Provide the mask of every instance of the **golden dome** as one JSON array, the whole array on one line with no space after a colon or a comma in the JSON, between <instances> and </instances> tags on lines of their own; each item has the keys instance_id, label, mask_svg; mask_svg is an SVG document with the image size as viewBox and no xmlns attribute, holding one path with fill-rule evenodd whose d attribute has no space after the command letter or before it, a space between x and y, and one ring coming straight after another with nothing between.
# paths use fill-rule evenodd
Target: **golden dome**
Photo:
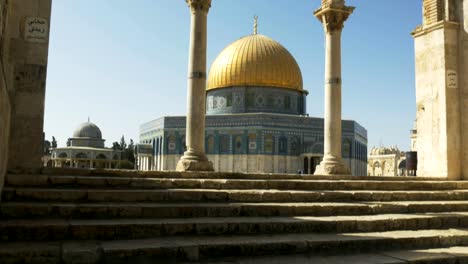
<instances>
[{"instance_id":1,"label":"golden dome","mask_svg":"<svg viewBox=\"0 0 468 264\"><path fill-rule=\"evenodd\" d=\"M207 86L207 90L236 86L260 86L286 88L301 91L303 90L303 83L301 71L296 61L286 48L277 42L263 35L258 34L254 34L242 38L234 42L224 49L212 64L208 78Z\"/></svg>"}]
</instances>

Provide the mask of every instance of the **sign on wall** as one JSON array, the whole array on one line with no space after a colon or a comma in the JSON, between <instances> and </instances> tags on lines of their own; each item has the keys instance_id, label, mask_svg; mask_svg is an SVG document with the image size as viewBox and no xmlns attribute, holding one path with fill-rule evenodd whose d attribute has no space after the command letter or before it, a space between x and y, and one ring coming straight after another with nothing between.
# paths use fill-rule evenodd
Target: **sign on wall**
<instances>
[{"instance_id":1,"label":"sign on wall","mask_svg":"<svg viewBox=\"0 0 468 264\"><path fill-rule=\"evenodd\" d=\"M26 41L37 43L47 43L48 41L48 35L49 29L48 22L46 19L39 17L28 17L25 19L24 30L24 37Z\"/></svg>"},{"instance_id":2,"label":"sign on wall","mask_svg":"<svg viewBox=\"0 0 468 264\"><path fill-rule=\"evenodd\" d=\"M450 89L457 89L458 87L458 76L456 71L452 70L448 70L447 73L447 87Z\"/></svg>"}]
</instances>

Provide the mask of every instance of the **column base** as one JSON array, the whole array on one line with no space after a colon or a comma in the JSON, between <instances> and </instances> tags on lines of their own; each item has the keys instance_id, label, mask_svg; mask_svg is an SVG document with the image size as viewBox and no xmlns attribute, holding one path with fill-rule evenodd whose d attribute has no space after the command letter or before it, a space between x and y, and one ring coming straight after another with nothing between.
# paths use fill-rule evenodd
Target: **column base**
<instances>
[{"instance_id":1,"label":"column base","mask_svg":"<svg viewBox=\"0 0 468 264\"><path fill-rule=\"evenodd\" d=\"M351 175L351 170L346 165L342 163L342 161L335 158L331 159L324 158L324 159L316 168L314 175Z\"/></svg>"},{"instance_id":2,"label":"column base","mask_svg":"<svg viewBox=\"0 0 468 264\"><path fill-rule=\"evenodd\" d=\"M189 151L188 151L183 154L185 155L179 160L179 161L176 167L176 171L214 171L214 168L212 162L208 160L204 154L197 153Z\"/></svg>"}]
</instances>

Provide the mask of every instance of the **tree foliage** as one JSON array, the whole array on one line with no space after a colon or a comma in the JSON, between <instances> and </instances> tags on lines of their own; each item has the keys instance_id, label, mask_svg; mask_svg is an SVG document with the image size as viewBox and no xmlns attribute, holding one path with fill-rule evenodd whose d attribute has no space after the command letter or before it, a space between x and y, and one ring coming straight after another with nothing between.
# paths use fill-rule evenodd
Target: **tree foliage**
<instances>
[{"instance_id":1,"label":"tree foliage","mask_svg":"<svg viewBox=\"0 0 468 264\"><path fill-rule=\"evenodd\" d=\"M135 160L134 153L134 143L133 139L130 139L129 143L127 144L124 136L122 136L120 142L113 142L112 149L114 150L118 150L122 151L122 160L120 168L123 169L133 169L134 167Z\"/></svg>"}]
</instances>

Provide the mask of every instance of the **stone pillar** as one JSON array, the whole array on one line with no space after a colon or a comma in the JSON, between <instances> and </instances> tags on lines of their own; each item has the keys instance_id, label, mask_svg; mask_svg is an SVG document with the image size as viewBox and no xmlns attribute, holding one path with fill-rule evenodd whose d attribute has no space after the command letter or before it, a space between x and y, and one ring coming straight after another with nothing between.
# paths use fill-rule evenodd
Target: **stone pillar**
<instances>
[{"instance_id":1,"label":"stone pillar","mask_svg":"<svg viewBox=\"0 0 468 264\"><path fill-rule=\"evenodd\" d=\"M11 114L8 170L14 172L37 172L42 167L41 156L42 158L44 108L47 67L50 20L51 12L51 0L20 0L16 1L9 1L6 28L2 37L4 39L2 55L7 57L3 62L7 79L12 81L8 83L11 103Z\"/></svg>"},{"instance_id":2,"label":"stone pillar","mask_svg":"<svg viewBox=\"0 0 468 264\"><path fill-rule=\"evenodd\" d=\"M321 7L313 13L323 24L326 36L326 51L325 74L325 108L324 131L324 157L322 162L316 169L315 174L320 175L351 174L350 169L343 163L341 150L342 142L341 97L341 33L345 22L353 11L354 7L345 6L344 0L324 0Z\"/></svg>"},{"instance_id":3,"label":"stone pillar","mask_svg":"<svg viewBox=\"0 0 468 264\"><path fill-rule=\"evenodd\" d=\"M423 0L423 23L414 30L413 34L415 42L416 104L416 126L413 130L412 139L413 147L417 152L417 175L427 177L446 177L451 180L468 179L468 144L468 120L467 116L468 90L467 82L468 70L468 51L466 30L468 17L468 1L449 1Z\"/></svg>"},{"instance_id":4,"label":"stone pillar","mask_svg":"<svg viewBox=\"0 0 468 264\"><path fill-rule=\"evenodd\" d=\"M191 12L191 29L189 59L188 80L187 116L186 135L186 140L187 150L178 163L176 169L179 171L213 171L213 165L207 158L205 154L205 110L206 88L206 60L207 38L207 17L209 9L211 6L211 0L186 0Z\"/></svg>"}]
</instances>

